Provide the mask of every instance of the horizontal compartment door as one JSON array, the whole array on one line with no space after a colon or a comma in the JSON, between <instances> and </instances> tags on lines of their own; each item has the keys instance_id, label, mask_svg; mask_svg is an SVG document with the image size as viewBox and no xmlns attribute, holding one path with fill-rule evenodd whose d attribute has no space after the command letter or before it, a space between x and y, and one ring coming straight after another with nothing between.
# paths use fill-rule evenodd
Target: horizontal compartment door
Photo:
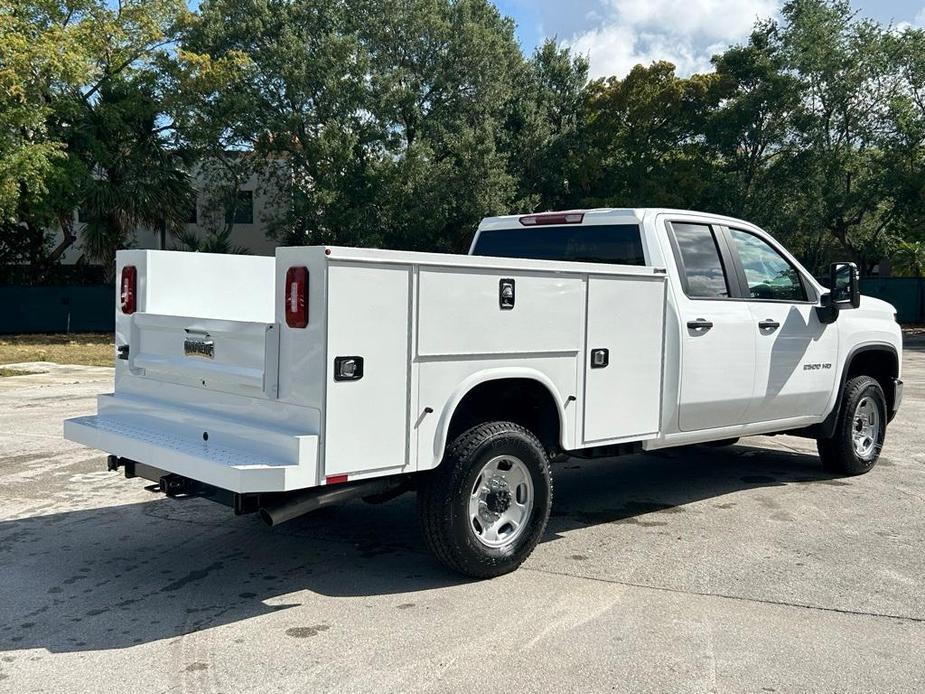
<instances>
[{"instance_id":1,"label":"horizontal compartment door","mask_svg":"<svg viewBox=\"0 0 925 694\"><path fill-rule=\"evenodd\" d=\"M135 374L158 380L247 396L275 398L278 390L279 326L274 323L263 323L220 320L138 313L133 315L129 353L129 366Z\"/></svg>"}]
</instances>

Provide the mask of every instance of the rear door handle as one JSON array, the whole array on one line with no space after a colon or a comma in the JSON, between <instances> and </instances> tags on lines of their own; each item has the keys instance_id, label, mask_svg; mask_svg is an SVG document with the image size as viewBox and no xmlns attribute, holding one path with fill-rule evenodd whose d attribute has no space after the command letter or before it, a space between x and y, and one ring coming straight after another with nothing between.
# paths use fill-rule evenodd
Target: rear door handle
<instances>
[{"instance_id":1,"label":"rear door handle","mask_svg":"<svg viewBox=\"0 0 925 694\"><path fill-rule=\"evenodd\" d=\"M771 319L767 319L759 322L758 325L759 329L764 330L769 330L773 331L780 327L780 323Z\"/></svg>"},{"instance_id":2,"label":"rear door handle","mask_svg":"<svg viewBox=\"0 0 925 694\"><path fill-rule=\"evenodd\" d=\"M687 327L692 330L700 330L705 332L713 327L713 322L702 318L697 319L692 321L687 321Z\"/></svg>"}]
</instances>

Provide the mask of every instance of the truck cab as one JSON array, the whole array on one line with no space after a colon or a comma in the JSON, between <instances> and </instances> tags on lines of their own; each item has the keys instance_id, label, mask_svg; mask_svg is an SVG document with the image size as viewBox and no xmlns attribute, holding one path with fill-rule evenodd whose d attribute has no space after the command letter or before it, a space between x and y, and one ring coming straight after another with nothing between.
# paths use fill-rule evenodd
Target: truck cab
<instances>
[{"instance_id":1,"label":"truck cab","mask_svg":"<svg viewBox=\"0 0 925 694\"><path fill-rule=\"evenodd\" d=\"M669 209L595 209L543 215L494 217L483 220L469 250L471 254L646 265L665 268L668 278L665 329L665 374L662 396L663 407L659 438L643 443L645 450L759 434L806 430L809 434L830 433L842 388L848 377L863 373L877 380L887 401L887 418L892 418L901 399L900 363L901 331L892 306L873 297L860 297L855 308L850 298L835 309L828 301L830 294L782 245L761 229L745 221L711 214ZM837 270L832 279L846 292L853 277ZM850 270L849 264L839 264L839 270Z\"/></svg>"}]
</instances>

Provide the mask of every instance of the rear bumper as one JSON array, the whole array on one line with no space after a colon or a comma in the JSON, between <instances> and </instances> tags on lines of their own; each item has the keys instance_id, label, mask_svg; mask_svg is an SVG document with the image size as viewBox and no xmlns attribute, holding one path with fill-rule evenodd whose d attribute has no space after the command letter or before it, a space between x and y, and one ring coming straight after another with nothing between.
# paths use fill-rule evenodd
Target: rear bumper
<instances>
[{"instance_id":1,"label":"rear bumper","mask_svg":"<svg viewBox=\"0 0 925 694\"><path fill-rule=\"evenodd\" d=\"M291 491L318 485L318 435L297 435L270 429L261 429L213 417L187 416L184 422L175 411L169 412L151 405L147 407L111 396L101 396L100 414L64 420L64 438L99 450L221 489L242 494Z\"/></svg>"}]
</instances>

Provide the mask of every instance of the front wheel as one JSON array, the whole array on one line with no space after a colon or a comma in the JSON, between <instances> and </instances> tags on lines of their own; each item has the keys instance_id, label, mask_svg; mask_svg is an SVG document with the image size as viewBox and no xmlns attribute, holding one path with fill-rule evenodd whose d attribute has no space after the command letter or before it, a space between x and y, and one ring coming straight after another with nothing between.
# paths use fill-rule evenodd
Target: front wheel
<instances>
[{"instance_id":1,"label":"front wheel","mask_svg":"<svg viewBox=\"0 0 925 694\"><path fill-rule=\"evenodd\" d=\"M817 439L817 448L824 467L828 471L846 475L858 475L870 471L877 462L884 442L887 417L886 402L882 388L876 380L868 376L856 376L845 384L844 394L833 437Z\"/></svg>"},{"instance_id":2,"label":"front wheel","mask_svg":"<svg viewBox=\"0 0 925 694\"><path fill-rule=\"evenodd\" d=\"M459 436L450 444L440 465L429 473L419 491L418 507L425 540L430 550L442 563L463 574L478 578L490 578L513 571L530 555L543 534L550 513L552 497L552 481L547 454L535 435L518 425L508 422L491 422L478 425Z\"/></svg>"}]
</instances>

